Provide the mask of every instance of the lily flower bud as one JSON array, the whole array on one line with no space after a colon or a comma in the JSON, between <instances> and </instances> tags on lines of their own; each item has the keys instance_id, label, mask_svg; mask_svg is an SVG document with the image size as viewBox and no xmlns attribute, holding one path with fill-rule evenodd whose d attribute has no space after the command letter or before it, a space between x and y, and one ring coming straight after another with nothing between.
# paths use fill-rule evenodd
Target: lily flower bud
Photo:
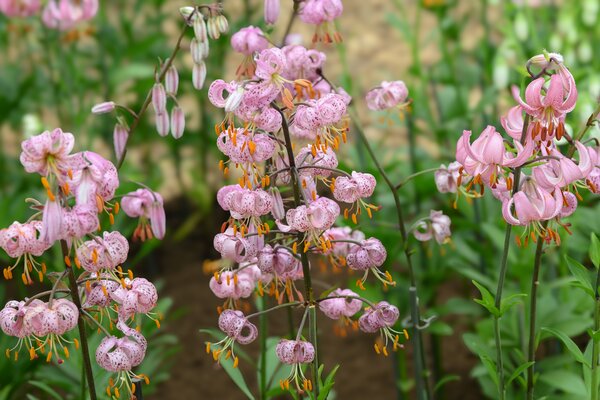
<instances>
[{"instance_id":1,"label":"lily flower bud","mask_svg":"<svg viewBox=\"0 0 600 400\"><path fill-rule=\"evenodd\" d=\"M221 33L218 24L217 18L209 18L207 25L207 31L208 35L211 39L215 40L219 39Z\"/></svg>"},{"instance_id":2,"label":"lily flower bud","mask_svg":"<svg viewBox=\"0 0 600 400\"><path fill-rule=\"evenodd\" d=\"M179 81L179 77L178 72L175 66L171 65L166 73L165 80L166 92L171 95L176 95L178 90Z\"/></svg>"},{"instance_id":3,"label":"lily flower bud","mask_svg":"<svg viewBox=\"0 0 600 400\"><path fill-rule=\"evenodd\" d=\"M192 38L190 45L190 50L192 57L193 62L196 64L200 64L203 60L207 58L209 51L209 41L200 41L196 38Z\"/></svg>"},{"instance_id":4,"label":"lily flower bud","mask_svg":"<svg viewBox=\"0 0 600 400\"><path fill-rule=\"evenodd\" d=\"M227 99L225 103L225 107L224 108L225 112L233 112L237 110L241 103L243 99L244 95L244 90L243 86L238 86L235 91L233 91Z\"/></svg>"},{"instance_id":5,"label":"lily flower bud","mask_svg":"<svg viewBox=\"0 0 600 400\"><path fill-rule=\"evenodd\" d=\"M164 86L160 83L155 83L152 89L152 101L153 107L156 113L156 114L160 114L166 112L166 100L167 102L166 92Z\"/></svg>"},{"instance_id":6,"label":"lily flower bud","mask_svg":"<svg viewBox=\"0 0 600 400\"><path fill-rule=\"evenodd\" d=\"M174 138L177 139L181 138L184 132L185 126L185 116L183 111L179 106L174 106L171 112L171 133Z\"/></svg>"},{"instance_id":7,"label":"lily flower bud","mask_svg":"<svg viewBox=\"0 0 600 400\"><path fill-rule=\"evenodd\" d=\"M169 117L168 113L165 111L166 112L156 114L155 121L157 132L158 132L160 136L164 137L168 135L170 126Z\"/></svg>"},{"instance_id":8,"label":"lily flower bud","mask_svg":"<svg viewBox=\"0 0 600 400\"><path fill-rule=\"evenodd\" d=\"M114 102L110 101L111 102L105 102L94 105L91 110L93 114L103 114L112 112L115 109L116 105Z\"/></svg>"},{"instance_id":9,"label":"lily flower bud","mask_svg":"<svg viewBox=\"0 0 600 400\"><path fill-rule=\"evenodd\" d=\"M275 24L279 16L280 12L280 0L265 0L264 5L264 19L267 25L271 25Z\"/></svg>"},{"instance_id":10,"label":"lily flower bud","mask_svg":"<svg viewBox=\"0 0 600 400\"><path fill-rule=\"evenodd\" d=\"M195 38L202 42L207 40L207 28L206 23L202 14L197 14L197 16L193 21L193 27Z\"/></svg>"},{"instance_id":11,"label":"lily flower bud","mask_svg":"<svg viewBox=\"0 0 600 400\"><path fill-rule=\"evenodd\" d=\"M120 160L124 153L129 134L127 130L123 124L117 123L114 128L113 135L113 139L116 158Z\"/></svg>"},{"instance_id":12,"label":"lily flower bud","mask_svg":"<svg viewBox=\"0 0 600 400\"><path fill-rule=\"evenodd\" d=\"M200 90L202 89L205 81L207 72L205 62L200 62L202 63L194 64L194 66L192 72L193 72L192 77L192 82L195 89Z\"/></svg>"}]
</instances>

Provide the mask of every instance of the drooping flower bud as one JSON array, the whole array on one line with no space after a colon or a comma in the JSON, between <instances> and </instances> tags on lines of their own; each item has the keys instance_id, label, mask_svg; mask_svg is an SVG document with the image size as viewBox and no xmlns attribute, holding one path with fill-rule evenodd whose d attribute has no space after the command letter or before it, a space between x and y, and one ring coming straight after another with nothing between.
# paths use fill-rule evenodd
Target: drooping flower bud
<instances>
[{"instance_id":1,"label":"drooping flower bud","mask_svg":"<svg viewBox=\"0 0 600 400\"><path fill-rule=\"evenodd\" d=\"M175 96L178 92L179 78L178 72L175 66L171 65L167 71L165 77L165 85L167 94Z\"/></svg>"},{"instance_id":2,"label":"drooping flower bud","mask_svg":"<svg viewBox=\"0 0 600 400\"><path fill-rule=\"evenodd\" d=\"M113 135L114 146L115 152L117 159L121 159L124 153L126 146L128 140L129 134L127 130L123 124L117 123L114 128Z\"/></svg>"},{"instance_id":3,"label":"drooping flower bud","mask_svg":"<svg viewBox=\"0 0 600 400\"><path fill-rule=\"evenodd\" d=\"M152 103L156 114L160 114L166 112L166 103L167 99L166 92L164 86L160 83L155 83L152 89Z\"/></svg>"},{"instance_id":4,"label":"drooping flower bud","mask_svg":"<svg viewBox=\"0 0 600 400\"><path fill-rule=\"evenodd\" d=\"M279 16L280 12L280 0L264 0L264 19L266 24L271 25L275 24Z\"/></svg>"},{"instance_id":5,"label":"drooping flower bud","mask_svg":"<svg viewBox=\"0 0 600 400\"><path fill-rule=\"evenodd\" d=\"M192 57L192 59L195 64L199 64L203 62L203 60L207 58L209 51L209 42L207 41L202 42L195 38L193 38L190 43L190 50Z\"/></svg>"},{"instance_id":6,"label":"drooping flower bud","mask_svg":"<svg viewBox=\"0 0 600 400\"><path fill-rule=\"evenodd\" d=\"M158 134L163 137L167 136L169 132L170 125L169 116L167 112L165 111L161 113L157 113L155 117L155 123Z\"/></svg>"},{"instance_id":7,"label":"drooping flower bud","mask_svg":"<svg viewBox=\"0 0 600 400\"><path fill-rule=\"evenodd\" d=\"M181 138L184 132L185 126L185 116L183 110L179 106L175 106L171 111L171 133L174 138L177 139Z\"/></svg>"},{"instance_id":8,"label":"drooping flower bud","mask_svg":"<svg viewBox=\"0 0 600 400\"><path fill-rule=\"evenodd\" d=\"M195 89L200 90L203 88L206 77L207 71L206 66L204 62L199 62L201 63L194 64L192 72L192 82Z\"/></svg>"},{"instance_id":9,"label":"drooping flower bud","mask_svg":"<svg viewBox=\"0 0 600 400\"><path fill-rule=\"evenodd\" d=\"M240 85L229 95L225 103L225 107L224 108L225 112L233 112L237 110L241 103L244 97L244 88Z\"/></svg>"},{"instance_id":10,"label":"drooping flower bud","mask_svg":"<svg viewBox=\"0 0 600 400\"><path fill-rule=\"evenodd\" d=\"M93 106L91 112L94 114L102 114L111 112L115 109L116 105L114 102L110 101L109 102L105 102L97 104Z\"/></svg>"},{"instance_id":11,"label":"drooping flower bud","mask_svg":"<svg viewBox=\"0 0 600 400\"><path fill-rule=\"evenodd\" d=\"M202 42L207 40L207 28L206 23L204 19L204 17L201 13L197 13L197 15L194 19L192 24L194 32L195 37L198 41Z\"/></svg>"}]
</instances>

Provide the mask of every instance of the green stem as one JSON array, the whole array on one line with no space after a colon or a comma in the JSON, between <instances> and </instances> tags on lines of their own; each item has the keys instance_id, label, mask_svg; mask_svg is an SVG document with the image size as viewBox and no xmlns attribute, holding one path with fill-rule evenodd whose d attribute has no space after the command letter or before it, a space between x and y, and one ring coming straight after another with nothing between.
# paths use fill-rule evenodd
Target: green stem
<instances>
[{"instance_id":1,"label":"green stem","mask_svg":"<svg viewBox=\"0 0 600 400\"><path fill-rule=\"evenodd\" d=\"M80 340L83 362L90 398L90 400L97 400L93 371L91 361L90 353L85 324L83 311L76 278L72 267L67 266L68 272L69 288L71 292L71 296L74 303L78 310L80 310L77 323ZM60 243L63 256L68 258L69 251L66 243L63 239Z\"/></svg>"},{"instance_id":2,"label":"green stem","mask_svg":"<svg viewBox=\"0 0 600 400\"><path fill-rule=\"evenodd\" d=\"M415 354L413 358L415 366L415 378L417 398L421 400L430 398L425 369L424 360L422 353L422 336L419 328L420 318L420 312L418 302L418 296L414 271L411 257L412 253L408 245L408 238L401 205L398 190L381 165L378 158L375 154L353 110L349 110L350 115L359 136L380 174L383 178L393 195L398 219L398 228L400 232L403 244L404 252L407 263L410 283L409 294L410 298L409 303L411 316L412 330L411 337Z\"/></svg>"},{"instance_id":3,"label":"green stem","mask_svg":"<svg viewBox=\"0 0 600 400\"><path fill-rule=\"evenodd\" d=\"M591 400L598 400L599 396L598 384L599 380L598 371L598 366L600 350L600 345L599 340L594 336L592 339L592 354L591 377ZM600 267L597 272L597 276L594 288L595 299L594 322L594 334L600 330L600 295L598 291L600 284Z\"/></svg>"},{"instance_id":4,"label":"green stem","mask_svg":"<svg viewBox=\"0 0 600 400\"><path fill-rule=\"evenodd\" d=\"M537 301L537 292L539 285L539 277L544 240L542 237L539 237L536 248L531 286L530 299L529 341L528 346L528 362L535 362L536 339L536 335L535 331L536 327ZM534 384L534 366L532 363L527 369L527 400L533 400ZM547 226L549 221L544 221L542 225L543 231Z\"/></svg>"},{"instance_id":5,"label":"green stem","mask_svg":"<svg viewBox=\"0 0 600 400\"><path fill-rule=\"evenodd\" d=\"M499 310L501 307L502 295L508 264L508 255L511 243L512 225L507 223L506 225L503 251L501 261L497 290L495 296L495 307ZM505 400L505 395L504 368L501 340L500 322L501 316L494 316L494 332L496 352L496 363L498 380L499 400ZM512 192L513 197L519 189L520 183L521 167L516 167L514 174L514 182ZM527 131L530 120L530 116L527 114L524 121L521 138L522 145L526 139Z\"/></svg>"},{"instance_id":6,"label":"green stem","mask_svg":"<svg viewBox=\"0 0 600 400\"><path fill-rule=\"evenodd\" d=\"M419 171L412 174L406 177L406 178L396 185L396 189L400 189L402 187L407 183L416 177L419 176L437 171L440 168L438 167L434 168L431 168Z\"/></svg>"},{"instance_id":7,"label":"green stem","mask_svg":"<svg viewBox=\"0 0 600 400\"><path fill-rule=\"evenodd\" d=\"M117 163L117 169L120 169L125 159L127 152L127 145L136 128L138 127L142 117L150 105L152 98L152 91L149 91L143 104L133 121L128 131L128 135L125 144L123 153ZM164 66L162 66L161 72L157 79L158 82L162 82L168 70L172 64L176 56L180 49L183 38L184 37L188 27L187 21L186 21L172 53ZM194 12L188 17L189 21L194 16Z\"/></svg>"},{"instance_id":8,"label":"green stem","mask_svg":"<svg viewBox=\"0 0 600 400\"><path fill-rule=\"evenodd\" d=\"M261 354L260 377L260 396L262 400L267 400L266 393L268 389L267 385L266 374L267 338L267 331L268 325L267 316L265 310L266 302L264 297L260 297L259 300L261 307L262 312L259 316L260 349Z\"/></svg>"},{"instance_id":9,"label":"green stem","mask_svg":"<svg viewBox=\"0 0 600 400\"><path fill-rule=\"evenodd\" d=\"M303 271L303 276L305 291L305 295L308 306L311 310L309 324L309 328L311 333L309 339L314 348L315 352L314 360L311 364L312 367L313 385L315 400L319 394L318 363L317 330L317 322L314 304L315 300L308 257L306 253L302 251L301 256L301 260ZM285 141L285 146L288 158L289 167L291 172L291 185L293 190L294 202L295 208L303 204L299 183L300 181L298 171L295 162L290 132L286 117L281 109L273 102L272 107L282 116L282 129ZM302 234L298 234L298 240L303 241Z\"/></svg>"}]
</instances>

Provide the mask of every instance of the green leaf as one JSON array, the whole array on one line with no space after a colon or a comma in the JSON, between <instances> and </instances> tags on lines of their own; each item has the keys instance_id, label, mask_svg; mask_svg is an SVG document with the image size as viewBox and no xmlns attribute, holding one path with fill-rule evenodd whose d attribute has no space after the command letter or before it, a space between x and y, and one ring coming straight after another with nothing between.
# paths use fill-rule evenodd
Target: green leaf
<instances>
[{"instance_id":1,"label":"green leaf","mask_svg":"<svg viewBox=\"0 0 600 400\"><path fill-rule=\"evenodd\" d=\"M577 395L583 398L588 396L587 390L582 378L577 374L573 372L565 370L551 370L540 375L539 380L553 387L563 391L566 393Z\"/></svg>"},{"instance_id":2,"label":"green leaf","mask_svg":"<svg viewBox=\"0 0 600 400\"><path fill-rule=\"evenodd\" d=\"M588 269L577 261L567 255L566 258L567 264L569 269L574 276L577 281L575 285L583 290L592 297L595 298L594 292Z\"/></svg>"},{"instance_id":3,"label":"green leaf","mask_svg":"<svg viewBox=\"0 0 600 400\"><path fill-rule=\"evenodd\" d=\"M490 357L484 355L480 357L482 362L487 370L488 373L490 377L496 386L497 388L499 385L497 373L497 369L495 363Z\"/></svg>"},{"instance_id":4,"label":"green leaf","mask_svg":"<svg viewBox=\"0 0 600 400\"><path fill-rule=\"evenodd\" d=\"M600 268L600 241L594 232L591 235L591 242L589 250L589 256L594 266L598 269Z\"/></svg>"},{"instance_id":5,"label":"green leaf","mask_svg":"<svg viewBox=\"0 0 600 400\"><path fill-rule=\"evenodd\" d=\"M439 390L446 384L453 381L458 381L460 380L460 376L456 375L447 375L443 377L442 377L435 386L433 390L436 392Z\"/></svg>"},{"instance_id":6,"label":"green leaf","mask_svg":"<svg viewBox=\"0 0 600 400\"><path fill-rule=\"evenodd\" d=\"M506 383L507 387L514 380L529 367L535 363L536 362L531 361L520 365L513 373L509 378Z\"/></svg>"},{"instance_id":7,"label":"green leaf","mask_svg":"<svg viewBox=\"0 0 600 400\"><path fill-rule=\"evenodd\" d=\"M332 389L335 382L334 381L335 376L340 366L338 363L331 371L326 378L324 383L322 385L321 390L319 393L318 400L326 400L328 397ZM321 370L319 371L322 371L322 367Z\"/></svg>"},{"instance_id":8,"label":"green leaf","mask_svg":"<svg viewBox=\"0 0 600 400\"><path fill-rule=\"evenodd\" d=\"M37 381L31 380L33 381L29 381L29 384L40 389L41 390L52 398L59 400L62 400L62 397L53 389L50 386L43 382Z\"/></svg>"},{"instance_id":9,"label":"green leaf","mask_svg":"<svg viewBox=\"0 0 600 400\"><path fill-rule=\"evenodd\" d=\"M500 311L500 315L502 315L507 311L513 306L521 302L521 298L526 297L528 295L521 293L517 294L514 294L510 296L507 297L501 301Z\"/></svg>"},{"instance_id":10,"label":"green leaf","mask_svg":"<svg viewBox=\"0 0 600 400\"><path fill-rule=\"evenodd\" d=\"M541 330L548 333L562 341L565 346L577 361L591 368L589 361L585 358L583 354L577 345L565 334L561 331L552 328L542 327Z\"/></svg>"},{"instance_id":11,"label":"green leaf","mask_svg":"<svg viewBox=\"0 0 600 400\"><path fill-rule=\"evenodd\" d=\"M474 280L471 282L477 287L481 294L482 298L481 300L477 299L474 299L475 302L481 305L487 309L490 313L497 317L501 315L499 310L495 306L494 298L492 295L485 287Z\"/></svg>"},{"instance_id":12,"label":"green leaf","mask_svg":"<svg viewBox=\"0 0 600 400\"><path fill-rule=\"evenodd\" d=\"M255 398L249 389L241 372L238 368L233 366L234 361L233 357L226 360L223 356L220 360L220 363L224 370L229 376L233 381L240 389L249 399L254 400ZM213 343L210 347L212 351L218 350L221 348Z\"/></svg>"}]
</instances>

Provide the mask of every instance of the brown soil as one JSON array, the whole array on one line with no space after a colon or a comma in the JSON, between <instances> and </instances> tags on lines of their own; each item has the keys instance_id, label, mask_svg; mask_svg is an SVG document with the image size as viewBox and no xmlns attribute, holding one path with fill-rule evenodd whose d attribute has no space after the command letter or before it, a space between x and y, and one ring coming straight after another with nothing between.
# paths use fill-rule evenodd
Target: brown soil
<instances>
[{"instance_id":1,"label":"brown soil","mask_svg":"<svg viewBox=\"0 0 600 400\"><path fill-rule=\"evenodd\" d=\"M167 324L167 329L178 337L183 349L178 356L169 381L159 385L158 392L146 399L244 399L242 395L224 371L220 369L204 351L204 343L208 338L198 331L202 328L215 328L217 319L216 308L220 303L207 286L210 277L202 272L202 262L207 259L216 258L211 244L213 235L218 231L221 223L227 217L221 212L215 212L199 224L185 240L176 243L166 242L153 258L158 268L158 275L164 277L166 283L161 295L174 299L174 309L185 310L184 316ZM373 351L374 336L361 333L350 333L345 339L333 335L333 321L319 315L320 332L319 341L321 360L328 370L339 363L341 366L337 376L335 388L339 399L396 399L392 359L379 356ZM469 372L476 361L462 342L461 336L468 326L457 318L450 318L447 322L457 329L451 337L443 337L441 343L444 373L460 375L461 380L447 384L442 395L445 400L461 399L466 400L482 398L475 381L469 378ZM181 216L189 215L187 202L181 200L172 203L168 210L169 229L172 233L183 221ZM464 285L457 281L449 281L440 288L438 303L458 295L465 296ZM276 311L269 315L269 327L271 335L285 334L287 323L286 313ZM242 362L241 366L252 391L256 393L255 373ZM250 354L257 352L256 346L249 346ZM412 351L408 345L406 350L410 359Z\"/></svg>"}]
</instances>

